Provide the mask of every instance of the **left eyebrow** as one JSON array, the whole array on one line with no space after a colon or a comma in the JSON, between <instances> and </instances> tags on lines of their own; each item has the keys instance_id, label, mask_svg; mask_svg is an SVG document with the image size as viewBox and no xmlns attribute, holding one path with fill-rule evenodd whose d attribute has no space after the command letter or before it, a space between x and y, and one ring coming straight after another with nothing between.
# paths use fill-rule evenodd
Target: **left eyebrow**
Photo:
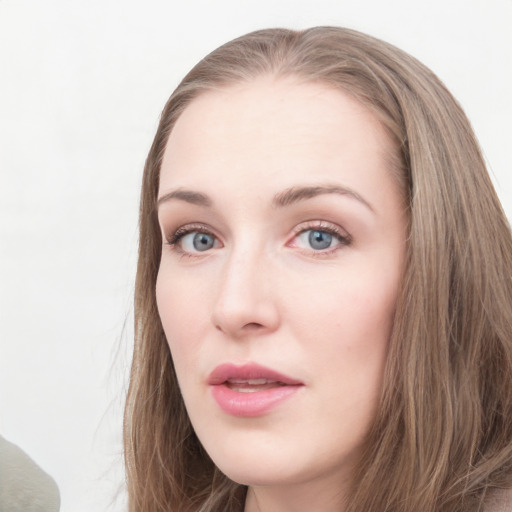
<instances>
[{"instance_id":1,"label":"left eyebrow","mask_svg":"<svg viewBox=\"0 0 512 512\"><path fill-rule=\"evenodd\" d=\"M319 186L314 186L292 187L281 192L275 195L272 202L273 207L285 207L300 201L316 197L320 195L329 194L338 194L343 196L347 196L356 200L365 206L375 214L375 211L371 204L356 192L349 188L337 185L321 185Z\"/></svg>"}]
</instances>

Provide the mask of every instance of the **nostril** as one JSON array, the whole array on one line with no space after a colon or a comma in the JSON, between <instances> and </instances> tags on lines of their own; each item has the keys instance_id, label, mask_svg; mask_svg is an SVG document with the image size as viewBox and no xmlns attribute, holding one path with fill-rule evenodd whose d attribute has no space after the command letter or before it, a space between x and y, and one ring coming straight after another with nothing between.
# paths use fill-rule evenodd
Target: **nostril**
<instances>
[{"instance_id":1,"label":"nostril","mask_svg":"<svg viewBox=\"0 0 512 512\"><path fill-rule=\"evenodd\" d=\"M264 329L264 325L260 323L255 322L251 322L244 325L243 326L240 332L240 334L244 332L248 332L255 331L262 329ZM227 332L220 324L216 324L215 329L221 332Z\"/></svg>"},{"instance_id":2,"label":"nostril","mask_svg":"<svg viewBox=\"0 0 512 512\"><path fill-rule=\"evenodd\" d=\"M252 322L247 324L244 327L244 329L249 330L255 330L259 329L263 327L263 325L259 323Z\"/></svg>"},{"instance_id":3,"label":"nostril","mask_svg":"<svg viewBox=\"0 0 512 512\"><path fill-rule=\"evenodd\" d=\"M264 304L259 303L255 300L249 300L245 303L240 303L240 301L224 303L220 301L215 307L212 312L211 318L212 326L215 330L222 333L227 336L236 338L247 336L255 336L274 331L279 326L279 316L274 304L268 302Z\"/></svg>"}]
</instances>

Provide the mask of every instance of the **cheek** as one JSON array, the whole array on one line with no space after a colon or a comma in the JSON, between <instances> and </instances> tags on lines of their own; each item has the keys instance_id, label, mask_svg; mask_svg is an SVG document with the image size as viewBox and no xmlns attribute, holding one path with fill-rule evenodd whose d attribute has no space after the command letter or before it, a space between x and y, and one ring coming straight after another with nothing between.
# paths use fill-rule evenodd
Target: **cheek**
<instances>
[{"instance_id":1,"label":"cheek","mask_svg":"<svg viewBox=\"0 0 512 512\"><path fill-rule=\"evenodd\" d=\"M363 278L356 274L351 278L339 279L336 284L331 282L322 295L315 294L303 289L304 295L310 297L306 306L302 300L293 299L289 313L294 319L291 326L294 338L300 341L304 350L308 352L311 365L323 375L322 379L327 383L326 389L332 390L333 399L339 399L340 388L344 390L343 395L348 404L360 400L367 403L373 403L380 390L392 327L398 287L397 280L376 273L371 275L367 273Z\"/></svg>"},{"instance_id":2,"label":"cheek","mask_svg":"<svg viewBox=\"0 0 512 512\"><path fill-rule=\"evenodd\" d=\"M182 358L188 353L195 353L198 336L193 334L202 327L203 323L198 321L199 316L204 317L206 308L204 302L204 294L201 294L201 287L195 287L183 275L180 279L179 273L171 272L164 267L160 269L156 284L156 298L159 315L163 326L166 337L172 351L173 359Z\"/></svg>"},{"instance_id":3,"label":"cheek","mask_svg":"<svg viewBox=\"0 0 512 512\"><path fill-rule=\"evenodd\" d=\"M170 351L181 391L185 399L190 402L189 392L197 386L197 376L195 371L199 366L202 347L200 342L204 322L198 322L198 315L203 315L204 305L199 302L200 294L193 294L195 288L176 272L172 272L172 279L169 272L164 268L159 271L156 286L156 297L159 314Z\"/></svg>"},{"instance_id":4,"label":"cheek","mask_svg":"<svg viewBox=\"0 0 512 512\"><path fill-rule=\"evenodd\" d=\"M330 331L335 335L345 334L345 340L355 338L346 334L358 335L357 338L366 338L372 334L372 339L378 333L382 334L379 338L388 339L391 329L398 292L398 280L393 277L385 276L378 272L361 276L356 271L345 276L333 277L323 282L305 283L300 290L290 295L286 305L289 315L293 317L302 331L314 329L326 334Z\"/></svg>"}]
</instances>

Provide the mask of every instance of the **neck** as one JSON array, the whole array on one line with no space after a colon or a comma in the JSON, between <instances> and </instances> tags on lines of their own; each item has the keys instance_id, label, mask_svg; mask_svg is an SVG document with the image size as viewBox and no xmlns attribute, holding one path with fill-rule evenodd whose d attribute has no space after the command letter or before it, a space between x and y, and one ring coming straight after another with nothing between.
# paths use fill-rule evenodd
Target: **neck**
<instances>
[{"instance_id":1,"label":"neck","mask_svg":"<svg viewBox=\"0 0 512 512\"><path fill-rule=\"evenodd\" d=\"M346 501L346 485L339 481L339 475L334 475L333 481L327 482L325 480L303 484L278 485L264 486L252 486L248 488L244 512L344 512Z\"/></svg>"}]
</instances>

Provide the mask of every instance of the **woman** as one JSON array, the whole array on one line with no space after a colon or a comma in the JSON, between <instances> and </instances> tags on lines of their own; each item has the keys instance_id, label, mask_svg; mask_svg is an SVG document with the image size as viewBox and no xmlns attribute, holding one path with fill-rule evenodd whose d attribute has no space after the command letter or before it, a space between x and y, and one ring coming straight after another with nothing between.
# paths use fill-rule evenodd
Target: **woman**
<instances>
[{"instance_id":1,"label":"woman","mask_svg":"<svg viewBox=\"0 0 512 512\"><path fill-rule=\"evenodd\" d=\"M136 343L125 417L125 441L130 511L278 510L432 512L512 510L512 410L512 237L468 121L453 97L429 70L401 50L352 30L324 27L298 32L278 29L255 32L222 46L200 62L182 81L167 104L145 166L140 213L140 244L135 303Z\"/></svg>"}]
</instances>

